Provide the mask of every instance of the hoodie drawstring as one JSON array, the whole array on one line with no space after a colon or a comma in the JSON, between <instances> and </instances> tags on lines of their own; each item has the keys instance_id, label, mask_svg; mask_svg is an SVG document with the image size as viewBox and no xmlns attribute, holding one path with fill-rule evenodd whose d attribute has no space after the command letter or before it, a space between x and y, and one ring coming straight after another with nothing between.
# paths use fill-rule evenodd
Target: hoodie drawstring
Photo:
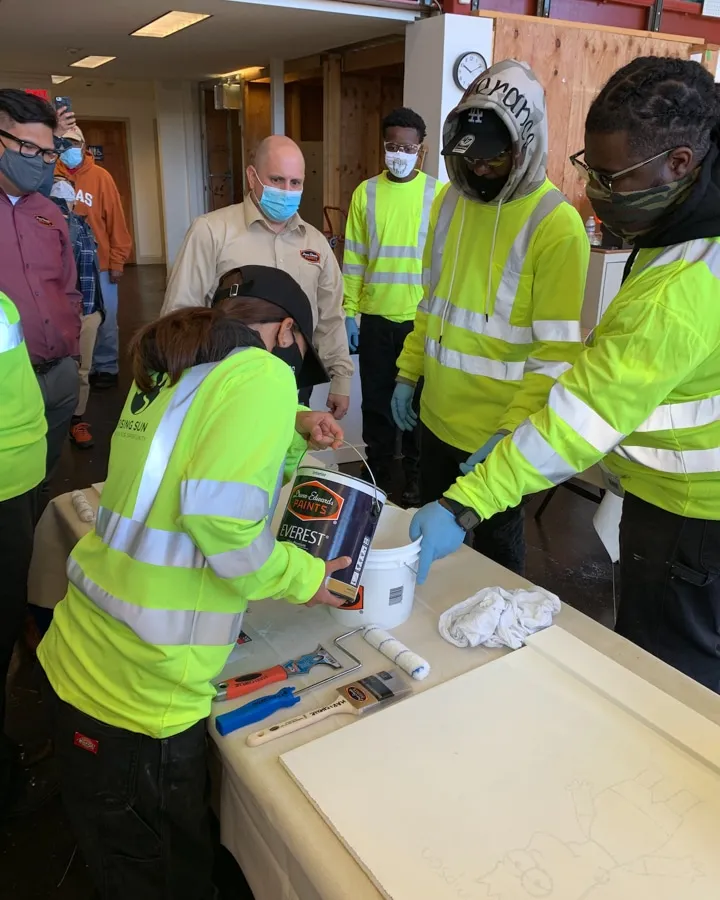
<instances>
[{"instance_id":1,"label":"hoodie drawstring","mask_svg":"<svg viewBox=\"0 0 720 900\"><path fill-rule=\"evenodd\" d=\"M461 217L458 237L457 238L450 283L442 312L440 334L438 343L441 345L444 331L444 325L451 298L458 261L464 224L466 206L467 200L461 197L460 202L462 205Z\"/></svg>"}]
</instances>

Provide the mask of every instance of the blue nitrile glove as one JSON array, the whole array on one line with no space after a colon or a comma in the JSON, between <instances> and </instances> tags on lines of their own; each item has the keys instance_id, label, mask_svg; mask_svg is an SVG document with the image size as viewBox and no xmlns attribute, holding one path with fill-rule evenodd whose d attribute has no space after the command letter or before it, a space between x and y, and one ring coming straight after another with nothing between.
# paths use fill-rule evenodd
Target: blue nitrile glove
<instances>
[{"instance_id":1,"label":"blue nitrile glove","mask_svg":"<svg viewBox=\"0 0 720 900\"><path fill-rule=\"evenodd\" d=\"M354 317L348 317L345 318L345 326L347 335L349 351L352 353L357 352L359 344L359 327Z\"/></svg>"},{"instance_id":2,"label":"blue nitrile glove","mask_svg":"<svg viewBox=\"0 0 720 900\"><path fill-rule=\"evenodd\" d=\"M422 536L418 568L417 583L423 585L433 562L454 552L463 544L467 532L456 522L453 513L436 501L424 506L414 514L410 527L410 537L413 542Z\"/></svg>"},{"instance_id":3,"label":"blue nitrile glove","mask_svg":"<svg viewBox=\"0 0 720 900\"><path fill-rule=\"evenodd\" d=\"M462 474L466 475L473 470L475 466L485 461L487 457L493 449L509 432L498 432L491 437L487 442L474 453L463 463L461 463L459 467Z\"/></svg>"},{"instance_id":4,"label":"blue nitrile glove","mask_svg":"<svg viewBox=\"0 0 720 900\"><path fill-rule=\"evenodd\" d=\"M392 416L398 428L404 431L411 431L417 424L417 415L412 405L415 390L415 386L403 383L397 383L392 396L391 403L391 408Z\"/></svg>"}]
</instances>

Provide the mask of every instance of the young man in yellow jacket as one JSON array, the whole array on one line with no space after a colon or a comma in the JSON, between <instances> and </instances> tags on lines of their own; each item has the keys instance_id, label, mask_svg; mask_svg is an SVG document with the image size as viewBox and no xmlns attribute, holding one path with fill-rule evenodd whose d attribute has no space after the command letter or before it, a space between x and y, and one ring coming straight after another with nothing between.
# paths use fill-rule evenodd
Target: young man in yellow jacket
<instances>
[{"instance_id":1,"label":"young man in yellow jacket","mask_svg":"<svg viewBox=\"0 0 720 900\"><path fill-rule=\"evenodd\" d=\"M612 77L591 107L586 122L585 149L571 158L588 179L587 193L596 213L608 228L636 246L626 280L574 365L552 388L547 402L495 448L485 463L455 483L442 500L418 511L411 530L415 538L422 534L421 581L433 561L459 546L465 535L464 526L516 505L524 495L552 487L603 460L625 492L620 532L621 594L616 631L716 692L720 692L720 188L720 104L712 76L696 62L648 57L635 60Z\"/></svg>"},{"instance_id":2,"label":"young man in yellow jacket","mask_svg":"<svg viewBox=\"0 0 720 900\"><path fill-rule=\"evenodd\" d=\"M382 124L385 155L385 171L361 184L353 194L347 223L343 266L345 322L351 352L359 351L360 373L362 392L363 438L366 446L368 462L379 484L386 490L390 485L396 431L391 412L391 400L397 374L396 362L406 337L412 330L417 307L422 298L422 258L433 200L441 188L441 183L417 169L418 157L427 132L423 119L411 109L399 108L387 115ZM405 476L404 502L411 506L419 503L418 478L418 429L404 431L402 447ZM359 312L361 316L360 327L355 319Z\"/></svg>"},{"instance_id":3,"label":"young man in yellow jacket","mask_svg":"<svg viewBox=\"0 0 720 900\"><path fill-rule=\"evenodd\" d=\"M451 183L434 203L423 263L425 285L414 327L398 360L399 377L393 398L393 416L401 429L414 426L413 393L419 378L425 378L421 402L421 495L423 503L438 499L457 477L462 466L479 463L504 433L511 432L529 414L541 407L557 377L569 368L581 349L579 324L590 248L580 216L546 177L548 142L544 90L527 64L508 59L493 66L473 83L445 123L443 152ZM518 505L477 526L475 543L487 556L519 573L524 569L523 513Z\"/></svg>"}]
</instances>

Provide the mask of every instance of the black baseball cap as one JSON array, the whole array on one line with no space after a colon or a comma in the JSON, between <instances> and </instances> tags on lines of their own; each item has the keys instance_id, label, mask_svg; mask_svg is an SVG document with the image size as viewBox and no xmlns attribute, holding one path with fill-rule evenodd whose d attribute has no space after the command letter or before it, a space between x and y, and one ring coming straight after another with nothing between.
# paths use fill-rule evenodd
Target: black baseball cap
<instances>
[{"instance_id":1,"label":"black baseball cap","mask_svg":"<svg viewBox=\"0 0 720 900\"><path fill-rule=\"evenodd\" d=\"M465 109L459 116L457 130L455 134L442 149L442 156L457 155L471 159L476 158L491 159L511 148L512 140L509 130L494 111L480 108Z\"/></svg>"},{"instance_id":2,"label":"black baseball cap","mask_svg":"<svg viewBox=\"0 0 720 900\"><path fill-rule=\"evenodd\" d=\"M308 297L296 280L285 271L273 267L254 265L247 265L232 270L222 276L220 280L222 287L217 290L212 301L213 306L227 298L244 297L265 300L277 306L293 319L306 342L307 348L300 371L296 373L297 387L301 389L329 382L330 378L313 345L313 323L312 308Z\"/></svg>"}]
</instances>

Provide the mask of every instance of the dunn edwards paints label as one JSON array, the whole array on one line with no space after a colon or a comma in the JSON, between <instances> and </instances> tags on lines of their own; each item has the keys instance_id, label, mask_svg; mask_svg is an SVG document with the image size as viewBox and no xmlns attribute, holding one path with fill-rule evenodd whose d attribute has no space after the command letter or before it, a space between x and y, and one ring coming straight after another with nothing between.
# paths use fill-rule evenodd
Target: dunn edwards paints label
<instances>
[{"instance_id":1,"label":"dunn edwards paints label","mask_svg":"<svg viewBox=\"0 0 720 900\"><path fill-rule=\"evenodd\" d=\"M314 556L326 561L343 556L351 557L352 563L347 569L336 572L327 582L328 590L345 600L348 607L355 608L359 583L376 526L386 498L385 493L359 478L320 468L300 467L298 471L278 533L278 540L291 542Z\"/></svg>"}]
</instances>

